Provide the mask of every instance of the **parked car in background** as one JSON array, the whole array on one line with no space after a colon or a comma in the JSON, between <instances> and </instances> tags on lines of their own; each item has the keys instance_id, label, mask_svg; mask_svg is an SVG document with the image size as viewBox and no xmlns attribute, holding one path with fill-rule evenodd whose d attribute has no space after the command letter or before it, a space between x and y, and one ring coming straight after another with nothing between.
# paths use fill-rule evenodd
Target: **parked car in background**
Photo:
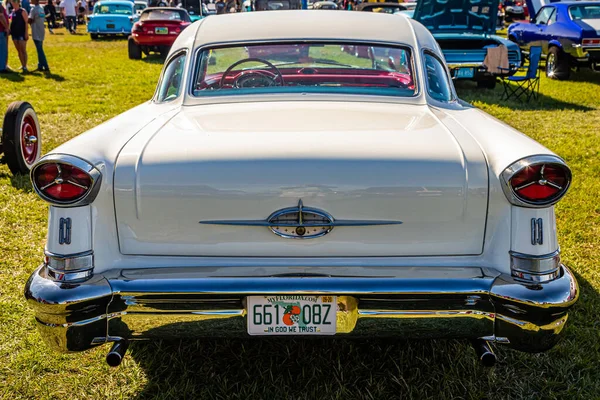
<instances>
[{"instance_id":1,"label":"parked car in background","mask_svg":"<svg viewBox=\"0 0 600 400\"><path fill-rule=\"evenodd\" d=\"M317 1L313 3L312 4L312 9L319 10L336 10L338 9L338 5L333 1Z\"/></svg>"},{"instance_id":2,"label":"parked car in background","mask_svg":"<svg viewBox=\"0 0 600 400\"><path fill-rule=\"evenodd\" d=\"M280 336L280 340L310 336L472 339L479 359L488 366L496 360L488 342L528 352L546 351L555 345L579 293L575 277L560 261L554 206L568 191L572 175L564 160L532 139L458 99L439 47L430 32L410 18L378 13L290 10L231 14L207 18L183 31L170 50L152 99L54 149L35 164L31 174L34 191L50 205L45 256L26 284L25 295L45 343L61 351L80 351L113 342L106 361L114 367L120 363L130 340L217 337ZM373 59L358 58L341 50L344 45L373 47ZM248 48L264 49L262 58L251 57ZM289 46L307 49L292 54Z\"/></svg>"},{"instance_id":3,"label":"parked car in background","mask_svg":"<svg viewBox=\"0 0 600 400\"><path fill-rule=\"evenodd\" d=\"M468 0L420 0L417 4L413 18L423 24L433 34L440 46L454 79L467 79L476 81L479 87L493 88L496 83L496 78L513 75L521 64L521 56L519 46L505 38L495 35L496 29L498 5L498 0L483 0L474 4ZM484 65L488 47L496 47L501 45L506 46L508 51L508 69L496 74L490 74Z\"/></svg>"},{"instance_id":4,"label":"parked car in background","mask_svg":"<svg viewBox=\"0 0 600 400\"><path fill-rule=\"evenodd\" d=\"M356 10L359 11L367 12L386 13L390 14L399 13L402 11L407 11L407 9L402 3L392 2L371 3L363 2L357 6Z\"/></svg>"},{"instance_id":5,"label":"parked car in background","mask_svg":"<svg viewBox=\"0 0 600 400\"><path fill-rule=\"evenodd\" d=\"M600 2L576 1L578 2L569 2L551 3L542 7L531 20L531 22L520 22L510 25L508 29L508 38L518 44L524 52L528 52L531 46L541 46L546 62L546 74L550 79L569 79L572 67L587 67L600 72Z\"/></svg>"},{"instance_id":6,"label":"parked car in background","mask_svg":"<svg viewBox=\"0 0 600 400\"><path fill-rule=\"evenodd\" d=\"M149 6L148 5L147 1L143 0L135 0L134 4L134 8L136 15L140 16L144 9L145 9Z\"/></svg>"},{"instance_id":7,"label":"parked car in background","mask_svg":"<svg viewBox=\"0 0 600 400\"><path fill-rule=\"evenodd\" d=\"M145 9L139 17L139 21L135 23L132 29L132 33L128 40L128 54L130 59L141 59L143 54L147 55L152 52L158 52L165 58L171 46L180 33L191 24L191 20L187 10L180 8L158 7L150 7Z\"/></svg>"},{"instance_id":8,"label":"parked car in background","mask_svg":"<svg viewBox=\"0 0 600 400\"><path fill-rule=\"evenodd\" d=\"M512 22L518 20L523 20L526 18L525 14L525 10L523 6L523 1L513 0L502 0L501 3L504 9L505 19L506 22Z\"/></svg>"},{"instance_id":9,"label":"parked car in background","mask_svg":"<svg viewBox=\"0 0 600 400\"><path fill-rule=\"evenodd\" d=\"M94 6L93 13L88 16L87 32L90 34L92 40L97 39L100 35L104 36L127 35L131 34L132 26L138 18L134 8L134 2L126 0L103 0L98 2Z\"/></svg>"}]
</instances>

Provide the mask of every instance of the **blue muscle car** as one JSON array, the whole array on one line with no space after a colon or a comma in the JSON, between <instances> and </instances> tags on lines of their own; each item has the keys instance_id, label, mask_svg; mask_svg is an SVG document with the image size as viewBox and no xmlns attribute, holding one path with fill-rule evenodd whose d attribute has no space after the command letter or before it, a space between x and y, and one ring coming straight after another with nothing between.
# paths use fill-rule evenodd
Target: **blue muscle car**
<instances>
[{"instance_id":1,"label":"blue muscle car","mask_svg":"<svg viewBox=\"0 0 600 400\"><path fill-rule=\"evenodd\" d=\"M495 0L422 0L417 3L413 18L423 24L433 35L439 44L454 78L475 80L479 87L494 88L496 81L496 77L512 75L521 64L521 55L518 45L504 38L495 35L499 1ZM503 70L501 74L491 74L483 65L489 47L496 47L500 45L507 46L509 63L508 68Z\"/></svg>"},{"instance_id":2,"label":"blue muscle car","mask_svg":"<svg viewBox=\"0 0 600 400\"><path fill-rule=\"evenodd\" d=\"M133 24L137 21L138 17L135 11L133 1L125 0L121 1L113 0L97 2L94 7L93 14L88 17L89 21L87 26L87 30L93 40L97 39L99 35L130 35Z\"/></svg>"},{"instance_id":3,"label":"blue muscle car","mask_svg":"<svg viewBox=\"0 0 600 400\"><path fill-rule=\"evenodd\" d=\"M570 77L571 67L589 67L600 72L600 2L593 2L579 1L577 2L560 2L543 5L529 23L515 23L510 25L508 31L509 39L517 43L526 52L533 46L541 46L546 62L546 74L549 78L562 80Z\"/></svg>"}]
</instances>

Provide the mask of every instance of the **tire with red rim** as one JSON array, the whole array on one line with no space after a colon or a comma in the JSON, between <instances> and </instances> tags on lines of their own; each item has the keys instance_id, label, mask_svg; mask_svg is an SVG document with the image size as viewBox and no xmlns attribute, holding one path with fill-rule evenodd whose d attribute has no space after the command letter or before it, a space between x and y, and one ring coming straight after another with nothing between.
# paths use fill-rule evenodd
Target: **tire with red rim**
<instances>
[{"instance_id":1,"label":"tire with red rim","mask_svg":"<svg viewBox=\"0 0 600 400\"><path fill-rule=\"evenodd\" d=\"M31 168L39 159L41 155L41 134L39 122L36 114L33 108L29 103L17 101L10 104L4 117L2 135L2 146L4 153L4 160L13 174L28 174Z\"/></svg>"}]
</instances>

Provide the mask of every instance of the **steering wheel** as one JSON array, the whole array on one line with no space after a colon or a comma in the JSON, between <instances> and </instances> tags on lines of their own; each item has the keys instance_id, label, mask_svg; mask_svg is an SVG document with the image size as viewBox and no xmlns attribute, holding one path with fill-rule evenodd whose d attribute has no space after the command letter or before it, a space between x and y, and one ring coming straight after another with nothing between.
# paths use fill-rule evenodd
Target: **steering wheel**
<instances>
[{"instance_id":1,"label":"steering wheel","mask_svg":"<svg viewBox=\"0 0 600 400\"><path fill-rule=\"evenodd\" d=\"M244 71L237 77L233 83L233 87L239 88L244 86L239 86L240 80L241 83L262 80L267 83L265 86L284 86L284 77L278 68L270 62L266 60L258 58L247 58L238 61L230 65L223 73L220 80L219 85L220 89L224 87L226 78L232 71L236 67L244 63L251 62L258 62L266 65L275 72L274 73L266 70L250 71Z\"/></svg>"}]
</instances>

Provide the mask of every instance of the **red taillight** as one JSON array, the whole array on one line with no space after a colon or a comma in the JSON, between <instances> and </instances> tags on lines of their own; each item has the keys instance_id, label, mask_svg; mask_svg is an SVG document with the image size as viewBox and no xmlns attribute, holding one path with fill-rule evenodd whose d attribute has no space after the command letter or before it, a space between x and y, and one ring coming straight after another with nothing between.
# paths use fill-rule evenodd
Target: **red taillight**
<instances>
[{"instance_id":1,"label":"red taillight","mask_svg":"<svg viewBox=\"0 0 600 400\"><path fill-rule=\"evenodd\" d=\"M565 187L567 179L565 172L561 168L544 164L527 167L520 171L511 180L511 186L516 194L523 199L533 201L545 201L559 194Z\"/></svg>"},{"instance_id":2,"label":"red taillight","mask_svg":"<svg viewBox=\"0 0 600 400\"><path fill-rule=\"evenodd\" d=\"M100 172L90 164L82 160L72 156L62 155L50 155L40 161L32 170L31 175L34 188L40 197L49 202L58 205L82 205L83 201L91 202L95 196L101 176Z\"/></svg>"},{"instance_id":3,"label":"red taillight","mask_svg":"<svg viewBox=\"0 0 600 400\"><path fill-rule=\"evenodd\" d=\"M537 156L519 161L506 169L503 175L507 188L506 195L513 204L522 206L541 207L549 206L557 202L567 192L571 179L571 173L568 167L562 162L557 162L555 157L551 156Z\"/></svg>"},{"instance_id":4,"label":"red taillight","mask_svg":"<svg viewBox=\"0 0 600 400\"><path fill-rule=\"evenodd\" d=\"M582 45L585 46L596 45L600 45L600 38L596 38L598 39L583 39L582 41Z\"/></svg>"},{"instance_id":5,"label":"red taillight","mask_svg":"<svg viewBox=\"0 0 600 400\"><path fill-rule=\"evenodd\" d=\"M143 32L143 27L141 23L135 23L133 26L133 32Z\"/></svg>"},{"instance_id":6,"label":"red taillight","mask_svg":"<svg viewBox=\"0 0 600 400\"><path fill-rule=\"evenodd\" d=\"M34 175L34 182L40 191L50 198L61 202L76 200L86 194L92 184L92 180L89 174L78 168L67 164L51 163L40 166L36 171Z\"/></svg>"}]
</instances>

